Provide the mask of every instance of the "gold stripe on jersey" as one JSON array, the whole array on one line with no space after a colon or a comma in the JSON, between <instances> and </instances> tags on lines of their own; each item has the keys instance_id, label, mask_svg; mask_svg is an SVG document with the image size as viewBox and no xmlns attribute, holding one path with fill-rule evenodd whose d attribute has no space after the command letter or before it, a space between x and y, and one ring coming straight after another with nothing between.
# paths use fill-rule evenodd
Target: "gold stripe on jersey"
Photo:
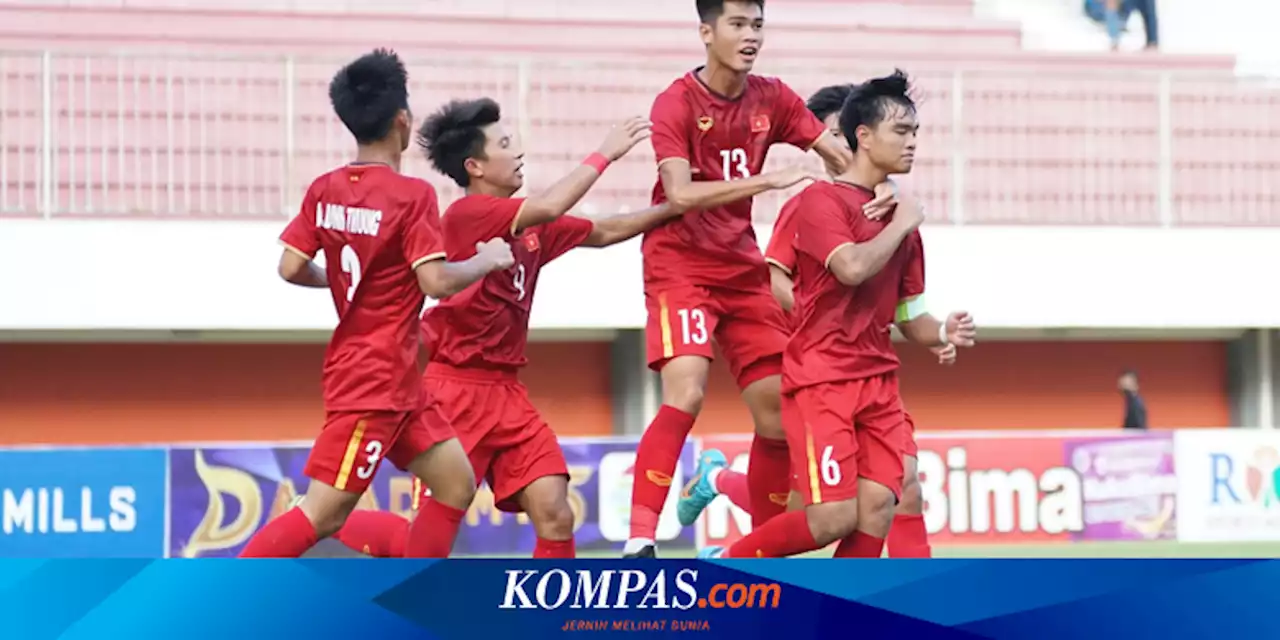
<instances>
[{"instance_id":1,"label":"gold stripe on jersey","mask_svg":"<svg viewBox=\"0 0 1280 640\"><path fill-rule=\"evenodd\" d=\"M657 163L657 167L661 168L665 164L669 162L678 161L688 164L692 163L686 158L675 156L671 156L661 160Z\"/></svg>"},{"instance_id":2,"label":"gold stripe on jersey","mask_svg":"<svg viewBox=\"0 0 1280 640\"><path fill-rule=\"evenodd\" d=\"M805 421L806 452L807 464L811 496L811 504L819 504L822 502L820 478L816 453L811 426Z\"/></svg>"},{"instance_id":3,"label":"gold stripe on jersey","mask_svg":"<svg viewBox=\"0 0 1280 640\"><path fill-rule=\"evenodd\" d=\"M780 269L786 274L790 276L792 273L791 269L779 261L769 257L764 258L767 263Z\"/></svg>"},{"instance_id":4,"label":"gold stripe on jersey","mask_svg":"<svg viewBox=\"0 0 1280 640\"><path fill-rule=\"evenodd\" d=\"M513 238L519 230L519 221L527 203L527 199L523 200L512 221L510 229L510 234Z\"/></svg>"},{"instance_id":5,"label":"gold stripe on jersey","mask_svg":"<svg viewBox=\"0 0 1280 640\"><path fill-rule=\"evenodd\" d=\"M357 421L356 426L348 442L339 470L334 487L339 490L345 490L353 466L366 430L367 423L364 419Z\"/></svg>"},{"instance_id":6,"label":"gold stripe on jersey","mask_svg":"<svg viewBox=\"0 0 1280 640\"><path fill-rule=\"evenodd\" d=\"M308 260L311 260L315 257L283 241L278 242L284 249Z\"/></svg>"},{"instance_id":7,"label":"gold stripe on jersey","mask_svg":"<svg viewBox=\"0 0 1280 640\"><path fill-rule=\"evenodd\" d=\"M852 246L856 246L856 243L850 242L845 242L837 246L829 253L824 262L824 268L830 268L830 265L835 255L841 250L846 247Z\"/></svg>"},{"instance_id":8,"label":"gold stripe on jersey","mask_svg":"<svg viewBox=\"0 0 1280 640\"><path fill-rule=\"evenodd\" d=\"M438 252L436 253L432 253L412 261L411 268L414 269L426 263L437 260L443 260L447 258L447 254L444 252Z\"/></svg>"},{"instance_id":9,"label":"gold stripe on jersey","mask_svg":"<svg viewBox=\"0 0 1280 640\"><path fill-rule=\"evenodd\" d=\"M830 130L825 128L824 128L822 132L811 142L809 144L805 149L806 152L810 151L826 136L830 134Z\"/></svg>"},{"instance_id":10,"label":"gold stripe on jersey","mask_svg":"<svg viewBox=\"0 0 1280 640\"><path fill-rule=\"evenodd\" d=\"M668 306L667 308L666 294L659 294L659 307L661 335L663 350L663 358L668 359L673 357L674 352Z\"/></svg>"}]
</instances>

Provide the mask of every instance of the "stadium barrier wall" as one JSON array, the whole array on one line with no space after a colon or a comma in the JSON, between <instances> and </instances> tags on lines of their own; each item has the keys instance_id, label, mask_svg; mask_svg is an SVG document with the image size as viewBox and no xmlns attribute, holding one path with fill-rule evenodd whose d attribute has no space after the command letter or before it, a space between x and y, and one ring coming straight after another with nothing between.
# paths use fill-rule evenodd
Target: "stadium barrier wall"
<instances>
[{"instance_id":1,"label":"stadium barrier wall","mask_svg":"<svg viewBox=\"0 0 1280 640\"><path fill-rule=\"evenodd\" d=\"M982 327L1018 329L1050 328L1201 329L1280 327L1280 297L1258 295L1256 282L1240 273L1280 273L1280 229L1165 229L1005 227L926 225L922 230L926 246L929 308L938 315L960 308L971 312ZM2 298L24 303L0 305L0 330L183 331L331 331L336 320L330 295L289 285L276 276L280 250L277 239L286 222L82 221L0 220L0 272L24 274L0 284ZM531 317L531 328L564 330L642 328L646 322L639 238L608 249L573 251L552 263L540 281ZM202 259L216 261L217 269L165 268ZM755 228L757 240L767 242L772 230L763 224ZM1188 286L1194 291L1195 304L1188 304Z\"/></svg>"},{"instance_id":2,"label":"stadium barrier wall","mask_svg":"<svg viewBox=\"0 0 1280 640\"><path fill-rule=\"evenodd\" d=\"M1019 432L974 432L920 435L920 467L926 504L925 520L935 546L1014 543L1067 544L1078 541L1159 540L1234 542L1280 540L1280 430L1222 429L1151 433ZM308 449L305 443L258 444L215 443L144 448L0 449L0 557L228 557L236 555L261 524L285 510L306 483L302 470ZM585 438L562 440L571 475L570 501L577 517L578 548L583 551L617 551L626 537L635 443L634 438ZM455 552L462 554L523 556L531 552L535 536L525 518L495 511L492 494L483 487L467 518ZM674 490L660 523L659 537L666 549L689 550L697 545L730 543L749 530L749 517L719 497L695 527L682 530L674 520ZM413 482L404 473L384 464L360 507L410 514ZM736 468L745 469L749 437L704 435L685 445L674 481L676 488L686 480L699 449L722 448Z\"/></svg>"}]
</instances>

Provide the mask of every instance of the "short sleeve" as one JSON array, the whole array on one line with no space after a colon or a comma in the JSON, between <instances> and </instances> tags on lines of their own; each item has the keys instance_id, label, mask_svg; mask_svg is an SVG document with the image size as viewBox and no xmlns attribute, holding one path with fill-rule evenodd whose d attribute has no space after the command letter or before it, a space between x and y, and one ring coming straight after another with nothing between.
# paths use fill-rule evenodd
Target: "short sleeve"
<instances>
[{"instance_id":1,"label":"short sleeve","mask_svg":"<svg viewBox=\"0 0 1280 640\"><path fill-rule=\"evenodd\" d=\"M899 300L907 300L921 296L925 293L925 267L923 242L918 230L909 235L907 248L910 252L907 265L903 273L899 294Z\"/></svg>"},{"instance_id":2,"label":"short sleeve","mask_svg":"<svg viewBox=\"0 0 1280 640\"><path fill-rule=\"evenodd\" d=\"M657 162L659 166L670 160L679 159L690 161L692 123L685 102L680 94L673 90L668 90L658 96L651 109L650 120L652 124L651 139Z\"/></svg>"},{"instance_id":3,"label":"short sleeve","mask_svg":"<svg viewBox=\"0 0 1280 640\"><path fill-rule=\"evenodd\" d=\"M809 151L820 138L828 132L827 127L807 107L803 99L784 83L778 82L779 90L775 105L775 118L778 123L776 140Z\"/></svg>"},{"instance_id":4,"label":"short sleeve","mask_svg":"<svg viewBox=\"0 0 1280 640\"><path fill-rule=\"evenodd\" d=\"M525 202L524 198L503 198L485 195L468 195L451 205L443 218L443 224L446 249L452 260L465 259L475 254L475 244L497 238L510 239Z\"/></svg>"},{"instance_id":5,"label":"short sleeve","mask_svg":"<svg viewBox=\"0 0 1280 640\"><path fill-rule=\"evenodd\" d=\"M789 275L795 270L796 256L795 244L797 219L796 213L799 209L800 197L793 197L784 205L774 226L765 254L766 262L779 268Z\"/></svg>"},{"instance_id":6,"label":"short sleeve","mask_svg":"<svg viewBox=\"0 0 1280 640\"><path fill-rule=\"evenodd\" d=\"M843 205L838 198L827 192L811 188L801 193L799 206L802 212L797 215L796 236L796 249L821 263L824 267L828 267L832 256L844 246L856 244L853 228Z\"/></svg>"},{"instance_id":7,"label":"short sleeve","mask_svg":"<svg viewBox=\"0 0 1280 640\"><path fill-rule=\"evenodd\" d=\"M297 215L288 225L279 238L280 243L287 249L308 259L313 259L321 247L316 225L316 221L321 212L319 208L321 204L309 191L305 197Z\"/></svg>"},{"instance_id":8,"label":"short sleeve","mask_svg":"<svg viewBox=\"0 0 1280 640\"><path fill-rule=\"evenodd\" d=\"M433 190L426 189L415 204L413 212L407 219L401 238L403 255L414 269L427 262L446 258L445 249L440 231L437 196Z\"/></svg>"},{"instance_id":9,"label":"short sleeve","mask_svg":"<svg viewBox=\"0 0 1280 640\"><path fill-rule=\"evenodd\" d=\"M546 264L579 246L588 238L594 229L594 223L589 219L566 215L538 228L541 246L540 251L540 263Z\"/></svg>"}]
</instances>

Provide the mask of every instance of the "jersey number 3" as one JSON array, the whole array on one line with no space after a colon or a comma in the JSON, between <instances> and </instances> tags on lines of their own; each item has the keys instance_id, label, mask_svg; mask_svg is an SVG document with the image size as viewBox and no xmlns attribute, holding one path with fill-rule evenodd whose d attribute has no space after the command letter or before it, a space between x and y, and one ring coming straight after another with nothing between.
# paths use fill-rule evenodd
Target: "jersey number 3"
<instances>
[{"instance_id":1,"label":"jersey number 3","mask_svg":"<svg viewBox=\"0 0 1280 640\"><path fill-rule=\"evenodd\" d=\"M722 171L723 179L727 181L730 180L751 178L751 174L746 151L740 147L727 150L721 150L720 154L722 158Z\"/></svg>"}]
</instances>

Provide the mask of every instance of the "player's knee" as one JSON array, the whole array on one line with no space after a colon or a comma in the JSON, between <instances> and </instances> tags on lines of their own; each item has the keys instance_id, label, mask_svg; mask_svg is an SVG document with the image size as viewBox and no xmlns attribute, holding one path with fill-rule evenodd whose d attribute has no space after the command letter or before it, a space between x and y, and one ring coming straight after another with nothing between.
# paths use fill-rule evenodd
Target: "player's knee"
<instances>
[{"instance_id":1,"label":"player's knee","mask_svg":"<svg viewBox=\"0 0 1280 640\"><path fill-rule=\"evenodd\" d=\"M476 492L476 485L473 474L468 474L464 477L460 474L437 483L440 487L431 487L432 498L438 502L460 510L467 510L474 500Z\"/></svg>"},{"instance_id":2,"label":"player's knee","mask_svg":"<svg viewBox=\"0 0 1280 640\"><path fill-rule=\"evenodd\" d=\"M807 515L811 531L817 544L824 547L853 533L858 528L858 499L850 499L845 501L825 503L808 507Z\"/></svg>"},{"instance_id":3,"label":"player's knee","mask_svg":"<svg viewBox=\"0 0 1280 640\"><path fill-rule=\"evenodd\" d=\"M883 485L873 481L861 478L859 482L858 529L883 538L888 534L897 501L893 491Z\"/></svg>"},{"instance_id":4,"label":"player's knee","mask_svg":"<svg viewBox=\"0 0 1280 640\"><path fill-rule=\"evenodd\" d=\"M572 509L566 500L557 501L531 505L532 510L529 515L540 538L551 540L565 540L573 538L575 518Z\"/></svg>"},{"instance_id":5,"label":"player's knee","mask_svg":"<svg viewBox=\"0 0 1280 640\"><path fill-rule=\"evenodd\" d=\"M704 386L690 382L683 382L674 385L664 386L663 395L665 404L691 415L699 415L705 395Z\"/></svg>"},{"instance_id":6,"label":"player's knee","mask_svg":"<svg viewBox=\"0 0 1280 640\"><path fill-rule=\"evenodd\" d=\"M923 508L922 489L917 475L911 475L904 479L901 500L896 509L897 513L912 515L918 515L922 513Z\"/></svg>"}]
</instances>

